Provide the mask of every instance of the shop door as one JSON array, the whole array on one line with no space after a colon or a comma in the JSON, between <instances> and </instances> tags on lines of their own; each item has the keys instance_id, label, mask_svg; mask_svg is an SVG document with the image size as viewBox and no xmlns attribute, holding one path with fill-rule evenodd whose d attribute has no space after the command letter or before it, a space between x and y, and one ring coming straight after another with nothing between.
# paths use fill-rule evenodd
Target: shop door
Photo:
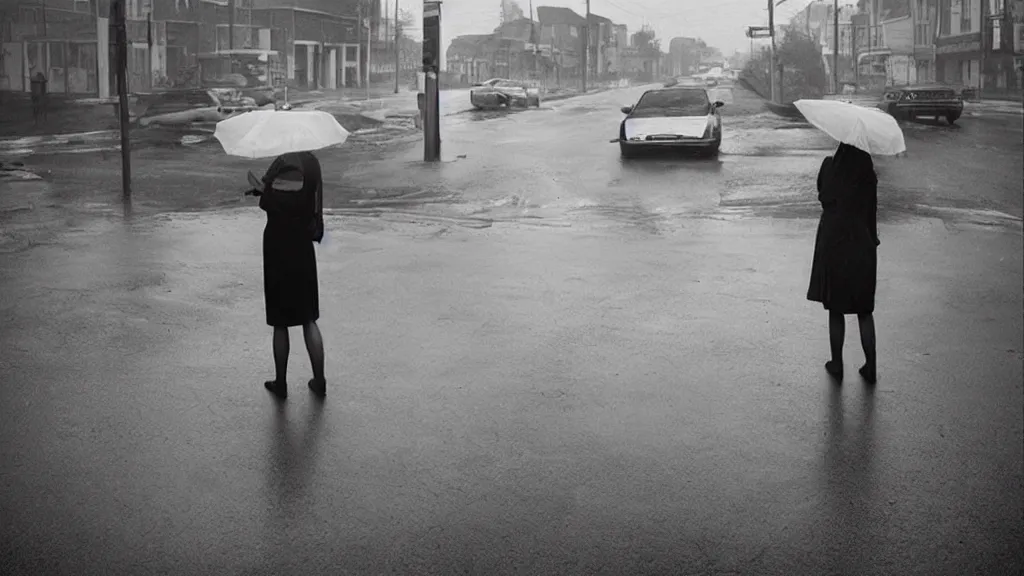
<instances>
[{"instance_id":1,"label":"shop door","mask_svg":"<svg viewBox=\"0 0 1024 576\"><path fill-rule=\"evenodd\" d=\"M97 48L95 43L86 43L70 42L68 46L68 62L67 71L68 91L73 94L98 94L97 69Z\"/></svg>"},{"instance_id":2,"label":"shop door","mask_svg":"<svg viewBox=\"0 0 1024 576\"><path fill-rule=\"evenodd\" d=\"M151 83L148 78L148 59L149 53L148 46L134 44L129 47L128 54L128 89L129 93L134 93L148 91L151 87Z\"/></svg>"}]
</instances>

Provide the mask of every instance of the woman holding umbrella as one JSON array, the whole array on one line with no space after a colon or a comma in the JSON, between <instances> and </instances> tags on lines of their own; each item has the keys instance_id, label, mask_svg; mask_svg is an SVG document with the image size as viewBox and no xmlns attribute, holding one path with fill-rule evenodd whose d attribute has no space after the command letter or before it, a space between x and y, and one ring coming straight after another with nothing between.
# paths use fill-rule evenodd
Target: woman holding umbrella
<instances>
[{"instance_id":1,"label":"woman holding umbrella","mask_svg":"<svg viewBox=\"0 0 1024 576\"><path fill-rule=\"evenodd\" d=\"M262 179L258 179L250 172L251 194L260 196L260 207L268 214L263 236L264 282L267 324L274 328L273 350L276 378L265 383L266 388L281 399L287 396L286 372L290 345L288 331L290 327L301 326L313 369L313 379L309 381L310 390L322 397L326 394L323 341L317 324L320 314L316 256L312 242L321 242L324 232L322 213L322 176L320 162L311 152L346 142L348 133L331 114L320 111L278 111L262 110L242 114L218 123L215 135L228 154L249 158L276 158Z\"/></svg>"},{"instance_id":2,"label":"woman holding umbrella","mask_svg":"<svg viewBox=\"0 0 1024 576\"><path fill-rule=\"evenodd\" d=\"M809 300L822 303L829 312L829 330L832 359L824 365L829 374L841 380L843 373L842 354L845 336L845 314L856 314L866 362L859 372L867 382L874 383L876 379L875 330L873 317L877 272L877 247L879 243L876 224L877 180L870 155L854 146L840 144L835 154L824 159L817 178L818 197L823 210L819 223L807 296Z\"/></svg>"},{"instance_id":3,"label":"woman holding umbrella","mask_svg":"<svg viewBox=\"0 0 1024 576\"><path fill-rule=\"evenodd\" d=\"M817 176L818 197L823 210L818 226L807 298L811 301L820 302L829 313L831 360L825 364L826 371L840 381L843 375L843 348L845 337L845 314L856 314L866 361L859 372L869 384L877 381L875 327L873 318L877 273L877 248L880 244L877 232L877 176L874 170L872 154L897 155L906 151L903 133L893 118L882 112L836 101L814 100L799 100L794 103L807 120L840 143L834 155L824 160Z\"/></svg>"},{"instance_id":4,"label":"woman holding umbrella","mask_svg":"<svg viewBox=\"0 0 1024 576\"><path fill-rule=\"evenodd\" d=\"M254 187L253 194L260 196L260 206L268 215L263 237L264 285L267 324L273 327L273 351L275 367L275 379L265 383L266 388L281 399L287 396L286 374L290 345L288 328L302 325L304 339L313 370L313 379L307 384L314 393L324 397L326 390L322 336L316 323L319 318L319 301L316 257L312 243L321 241L323 236L322 203L322 179L320 163L311 152L281 154L271 165L261 183L250 173L250 182Z\"/></svg>"}]
</instances>

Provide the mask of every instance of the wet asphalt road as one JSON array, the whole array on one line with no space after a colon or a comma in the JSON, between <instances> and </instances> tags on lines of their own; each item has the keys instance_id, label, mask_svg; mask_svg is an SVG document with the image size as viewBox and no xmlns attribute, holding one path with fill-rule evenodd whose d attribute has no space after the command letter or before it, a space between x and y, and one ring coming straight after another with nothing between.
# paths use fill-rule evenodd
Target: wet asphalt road
<instances>
[{"instance_id":1,"label":"wet asphalt road","mask_svg":"<svg viewBox=\"0 0 1024 576\"><path fill-rule=\"evenodd\" d=\"M534 218L590 224L651 219L670 227L692 215L705 213L811 217L817 214L813 177L822 159L835 144L808 125L785 120L763 110L760 100L745 90L723 88L716 92L725 103L722 153L717 160L660 158L623 163L614 143L622 105L634 102L647 87L613 91L544 104L540 110L508 112L466 111L443 117L443 165L424 166L420 141L360 142L320 154L328 181L325 204L349 210L401 209L502 219ZM878 160L880 219L893 219L929 215L951 221L1018 223L1024 214L1021 188L1024 152L1021 115L989 114L963 118L955 127L927 120L903 124L908 142L908 158ZM245 187L245 170L262 173L268 162L225 157L215 142L184 148L144 148L133 153L134 204L141 213L250 205L238 192ZM49 173L45 196L91 211L112 202L119 211L119 159L116 153L45 155L27 158L28 165Z\"/></svg>"},{"instance_id":2,"label":"wet asphalt road","mask_svg":"<svg viewBox=\"0 0 1024 576\"><path fill-rule=\"evenodd\" d=\"M814 234L813 173L831 144L812 131L766 115L742 92L731 94L720 160L668 159L621 163L613 143L619 108L639 94L634 90L585 97L511 115L475 113L447 119L443 165L420 166L415 147L364 148L322 154L329 182L328 242L318 249L330 395L318 404L302 388L309 369L297 334L292 334L291 397L283 407L269 401L259 384L272 368L260 294L260 213L253 207L149 216L166 208L240 204L226 184L248 165L195 149L169 162L167 151L141 157L139 214L131 223L121 220L100 157L78 155L29 159L80 175L78 181L0 186L5 253L0 255L0 453L0 563L4 574L857 574L1018 574L1023 566L1024 339L1019 118L971 117L959 128L907 126L909 158L880 162L879 385L866 388L855 375L861 359L854 322L848 322L845 383L829 383L820 367L828 354L824 312L803 300Z\"/></svg>"}]
</instances>

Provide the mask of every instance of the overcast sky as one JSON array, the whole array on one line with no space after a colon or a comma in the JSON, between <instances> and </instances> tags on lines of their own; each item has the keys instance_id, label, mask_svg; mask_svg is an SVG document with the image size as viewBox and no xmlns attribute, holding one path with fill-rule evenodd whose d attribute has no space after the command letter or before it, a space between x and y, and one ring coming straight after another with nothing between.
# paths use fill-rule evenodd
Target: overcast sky
<instances>
[{"instance_id":1,"label":"overcast sky","mask_svg":"<svg viewBox=\"0 0 1024 576\"><path fill-rule=\"evenodd\" d=\"M658 37L662 39L663 50L667 51L669 39L676 36L701 37L710 45L718 48L728 55L737 49L748 50L750 41L744 35L745 26L763 26L767 24L767 0L591 0L591 11L628 27L631 34L639 29L645 22L653 27ZM442 7L442 55L453 37L466 34L489 34L499 23L501 11L501 0L444 0ZM560 6L570 8L582 15L586 10L585 0L534 0L533 7L535 11L538 6ZM777 19L783 23L812 0L786 0L777 10ZM402 10L408 9L419 19L422 15L422 0L398 0ZM519 0L520 7L528 16L529 0ZM410 31L410 37L421 38L421 26L417 24L416 30ZM393 13L395 0L386 0Z\"/></svg>"}]
</instances>

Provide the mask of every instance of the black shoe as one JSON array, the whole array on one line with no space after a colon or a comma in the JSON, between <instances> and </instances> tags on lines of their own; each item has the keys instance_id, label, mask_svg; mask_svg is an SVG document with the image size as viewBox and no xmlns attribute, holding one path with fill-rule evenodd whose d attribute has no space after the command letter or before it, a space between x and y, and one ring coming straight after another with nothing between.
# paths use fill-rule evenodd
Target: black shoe
<instances>
[{"instance_id":1,"label":"black shoe","mask_svg":"<svg viewBox=\"0 0 1024 576\"><path fill-rule=\"evenodd\" d=\"M860 368L859 372L866 382L873 385L876 384L877 377L876 370L871 368L866 364Z\"/></svg>"},{"instance_id":2,"label":"black shoe","mask_svg":"<svg viewBox=\"0 0 1024 576\"><path fill-rule=\"evenodd\" d=\"M825 367L826 371L834 378L841 381L843 377L843 365L839 362L834 361L826 362Z\"/></svg>"},{"instance_id":3,"label":"black shoe","mask_svg":"<svg viewBox=\"0 0 1024 576\"><path fill-rule=\"evenodd\" d=\"M280 382L275 380L265 382L265 388L280 399L285 399L287 396L287 386L286 382Z\"/></svg>"},{"instance_id":4,"label":"black shoe","mask_svg":"<svg viewBox=\"0 0 1024 576\"><path fill-rule=\"evenodd\" d=\"M326 381L313 378L308 382L308 386L311 391L315 394L320 397L325 397L326 393Z\"/></svg>"}]
</instances>

